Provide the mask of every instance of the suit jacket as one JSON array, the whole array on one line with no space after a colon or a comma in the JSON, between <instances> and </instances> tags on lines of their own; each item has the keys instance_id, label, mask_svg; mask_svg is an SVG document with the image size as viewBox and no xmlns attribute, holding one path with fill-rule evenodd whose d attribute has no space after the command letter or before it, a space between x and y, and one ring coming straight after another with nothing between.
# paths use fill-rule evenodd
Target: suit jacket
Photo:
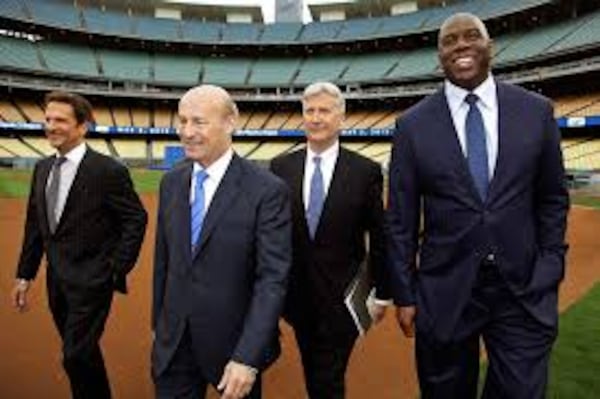
<instances>
[{"instance_id":1,"label":"suit jacket","mask_svg":"<svg viewBox=\"0 0 600 399\"><path fill-rule=\"evenodd\" d=\"M24 239L17 274L17 278L33 279L37 273L43 253L45 252L50 272L60 280L74 286L87 287L100 287L108 285L122 292L126 291L125 277L135 264L144 237L147 215L134 189L127 168L111 158L96 152L88 147L78 169L67 198L61 218L54 234L49 232L45 195L47 180L55 159L54 155L36 163L33 174L28 204Z\"/></svg>"},{"instance_id":2,"label":"suit jacket","mask_svg":"<svg viewBox=\"0 0 600 399\"><path fill-rule=\"evenodd\" d=\"M390 261L395 278L394 298L396 303L402 305L417 304L417 329L430 330L441 339L450 339L463 310L470 298L470 293L483 258L488 254L494 254L500 272L511 290L532 315L544 324L554 326L557 320L557 287L563 276L566 247L564 240L569 202L560 147L560 136L551 104L547 99L514 86L497 82L499 153L486 200L482 202L478 195L455 131L443 89L424 99L399 118L396 125L390 170L390 196L388 217ZM418 236L421 203L423 208L424 235L419 247ZM415 255L419 249L418 270L415 265Z\"/></svg>"},{"instance_id":3,"label":"suit jacket","mask_svg":"<svg viewBox=\"0 0 600 399\"><path fill-rule=\"evenodd\" d=\"M154 265L153 315L152 320L155 337L153 352L153 371L156 376L166 369L187 326L204 377L212 384L218 384L227 361L233 360L262 370L272 363L279 355L278 319L282 310L291 260L291 225L288 193L284 183L268 172L235 155L217 189L205 216L198 249L192 254L190 242L190 208L189 197L192 163L188 161L177 166L165 175L161 183Z\"/></svg>"},{"instance_id":4,"label":"suit jacket","mask_svg":"<svg viewBox=\"0 0 600 399\"><path fill-rule=\"evenodd\" d=\"M369 264L379 298L388 298L387 279L384 275L384 263L385 241L383 235L382 172L378 164L340 146L339 153L314 239L310 239L305 213L303 198L303 185L306 150L302 150L274 159L271 164L271 170L289 184L292 194L293 238L293 263L289 290L284 316L294 327L311 326L315 322L330 322L332 330L344 327L344 323L338 323L341 317L347 318L347 311L344 304L344 293L366 255L365 234L370 235Z\"/></svg>"}]
</instances>

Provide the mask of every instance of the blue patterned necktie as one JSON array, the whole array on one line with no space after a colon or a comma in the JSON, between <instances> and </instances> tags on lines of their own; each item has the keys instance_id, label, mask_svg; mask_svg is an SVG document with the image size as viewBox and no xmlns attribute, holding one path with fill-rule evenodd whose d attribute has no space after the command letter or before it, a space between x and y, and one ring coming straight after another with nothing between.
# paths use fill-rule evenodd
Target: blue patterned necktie
<instances>
[{"instance_id":1,"label":"blue patterned necktie","mask_svg":"<svg viewBox=\"0 0 600 399\"><path fill-rule=\"evenodd\" d=\"M49 229L51 233L54 233L58 224L57 206L61 176L61 166L67 159L62 156L55 159L51 172L50 182L46 191L46 196L47 216Z\"/></svg>"},{"instance_id":2,"label":"blue patterned necktie","mask_svg":"<svg viewBox=\"0 0 600 399\"><path fill-rule=\"evenodd\" d=\"M465 129L466 131L467 153L468 165L476 187L482 201L486 200L488 190L489 180L488 157L487 150L485 129L481 113L476 104L479 99L475 94L471 93L466 96L465 100L470 106L466 119Z\"/></svg>"},{"instance_id":3,"label":"blue patterned necktie","mask_svg":"<svg viewBox=\"0 0 600 399\"><path fill-rule=\"evenodd\" d=\"M195 173L195 185L194 200L191 206L191 240L192 250L198 243L205 214L205 194L203 184L208 175L204 170L200 170Z\"/></svg>"},{"instance_id":4,"label":"blue patterned necktie","mask_svg":"<svg viewBox=\"0 0 600 399\"><path fill-rule=\"evenodd\" d=\"M306 217L310 235L311 238L314 238L316 232L323 206L324 200L324 187L323 178L320 166L321 161L321 157L317 156L313 157L314 169L310 184L309 199L308 206L306 212Z\"/></svg>"}]
</instances>

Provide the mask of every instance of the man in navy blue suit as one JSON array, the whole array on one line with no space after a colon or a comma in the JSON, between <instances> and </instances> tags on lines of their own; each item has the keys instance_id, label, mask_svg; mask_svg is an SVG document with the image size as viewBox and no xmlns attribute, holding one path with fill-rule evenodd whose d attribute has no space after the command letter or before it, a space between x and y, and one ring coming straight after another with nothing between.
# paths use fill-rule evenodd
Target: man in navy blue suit
<instances>
[{"instance_id":1,"label":"man in navy blue suit","mask_svg":"<svg viewBox=\"0 0 600 399\"><path fill-rule=\"evenodd\" d=\"M261 398L260 373L279 356L278 319L282 311L291 261L291 214L288 190L280 179L235 154L232 148L232 135L237 124L238 108L225 90L216 86L204 85L189 90L180 100L178 112L180 136L187 160L166 174L161 182L154 265L154 281L152 325L155 333L152 357L152 372L158 398L197 398L204 393L208 384L215 386L222 394L222 399Z\"/></svg>"},{"instance_id":2,"label":"man in navy blue suit","mask_svg":"<svg viewBox=\"0 0 600 399\"><path fill-rule=\"evenodd\" d=\"M485 345L489 364L483 398L543 398L546 387L549 355L557 334L557 293L564 271L566 217L569 205L560 146L560 135L554 119L552 104L545 98L514 86L496 81L490 72L492 43L482 21L472 14L455 14L442 24L438 39L439 59L446 77L443 88L411 108L397 120L390 169L390 190L388 220L390 259L398 321L406 336L416 335L416 354L422 398L476 398L481 337ZM423 215L423 236L418 239L421 210Z\"/></svg>"}]
</instances>

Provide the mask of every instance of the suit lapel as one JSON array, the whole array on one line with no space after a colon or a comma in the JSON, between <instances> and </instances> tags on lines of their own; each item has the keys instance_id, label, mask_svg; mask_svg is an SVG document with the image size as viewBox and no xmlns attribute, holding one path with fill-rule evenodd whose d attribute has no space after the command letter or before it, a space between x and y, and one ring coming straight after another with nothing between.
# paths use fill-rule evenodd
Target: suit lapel
<instances>
[{"instance_id":1,"label":"suit lapel","mask_svg":"<svg viewBox=\"0 0 600 399\"><path fill-rule=\"evenodd\" d=\"M346 188L350 182L349 178L350 166L346 150L340 146L338 156L333 172L332 177L323 208L315 236L322 234L323 226L326 226L330 224L328 220L332 215L335 205L344 202Z\"/></svg>"},{"instance_id":2,"label":"suit lapel","mask_svg":"<svg viewBox=\"0 0 600 399\"><path fill-rule=\"evenodd\" d=\"M497 87L498 109L498 154L493 176L489 186L488 201L492 201L499 193L499 189L502 185L502 179L507 176L507 172L506 167L509 165L508 154L515 153L510 147L514 141L511 136L514 132L518 132L521 130L519 126L520 118L513 117L517 112L514 102L508 101L507 96L506 88L501 82L496 82Z\"/></svg>"},{"instance_id":3,"label":"suit lapel","mask_svg":"<svg viewBox=\"0 0 600 399\"><path fill-rule=\"evenodd\" d=\"M225 210L230 208L231 202L237 197L241 184L240 180L243 173L241 162L238 156L234 154L230 164L217 189L212 199L209 207L204 218L199 245L194 257L201 251L217 225L221 215ZM189 214L189 205L188 212Z\"/></svg>"},{"instance_id":4,"label":"suit lapel","mask_svg":"<svg viewBox=\"0 0 600 399\"><path fill-rule=\"evenodd\" d=\"M306 149L297 152L292 160L291 183L291 188L294 205L302 216L300 219L302 220L302 230L305 234L307 240L309 240L309 233L306 216L303 194L304 175L306 155Z\"/></svg>"},{"instance_id":5,"label":"suit lapel","mask_svg":"<svg viewBox=\"0 0 600 399\"><path fill-rule=\"evenodd\" d=\"M77 205L73 201L78 197L79 193L86 189L86 184L94 179L90 174L93 169L93 161L94 155L89 147L86 147L86 151L78 167L71 186L67 194L63 210L58 224L56 227L55 235L59 233L62 227L68 219L70 211Z\"/></svg>"},{"instance_id":6,"label":"suit lapel","mask_svg":"<svg viewBox=\"0 0 600 399\"><path fill-rule=\"evenodd\" d=\"M174 191L174 196L171 210L165 213L174 217L174 226L181 226L181 239L179 240L180 250L185 255L186 263L191 264L192 253L191 252L191 223L190 194L191 180L193 164L191 162L180 170L181 177L176 179L177 184Z\"/></svg>"}]
</instances>

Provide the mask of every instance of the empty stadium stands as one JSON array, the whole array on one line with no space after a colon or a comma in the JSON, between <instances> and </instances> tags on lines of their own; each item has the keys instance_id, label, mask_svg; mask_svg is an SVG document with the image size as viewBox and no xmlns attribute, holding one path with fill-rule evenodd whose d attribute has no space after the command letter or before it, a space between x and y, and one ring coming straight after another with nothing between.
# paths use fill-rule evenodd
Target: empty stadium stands
<instances>
[{"instance_id":1,"label":"empty stadium stands","mask_svg":"<svg viewBox=\"0 0 600 399\"><path fill-rule=\"evenodd\" d=\"M394 81L403 82L413 79L440 77L435 47L427 47L410 51L393 50L360 54L337 55L251 56L224 56L171 53L163 51L111 49L64 43L56 41L34 41L24 38L0 36L0 68L18 71L31 71L37 74L54 74L105 79L109 81L127 81L168 86L188 87L200 83L210 83L232 88L260 88L301 87L317 80L327 80L342 84L389 82ZM526 33L512 33L495 38L495 65L500 67L525 62L535 57L557 54L598 43L596 38L600 36L600 11L579 18L536 29ZM318 23L319 28L309 28L310 24L298 31L299 40L313 40L310 31L324 29L332 37L349 25L345 23ZM202 34L221 34L216 22L201 25ZM231 31L232 39L245 30L238 26ZM291 36L297 27L292 24L281 27L289 30ZM262 31L262 37L269 32L276 32L275 27ZM258 28L253 24L252 34L259 35ZM384 17L380 23L382 29L387 24ZM424 18L427 11L416 13ZM366 20L362 29L369 25Z\"/></svg>"},{"instance_id":2,"label":"empty stadium stands","mask_svg":"<svg viewBox=\"0 0 600 399\"><path fill-rule=\"evenodd\" d=\"M447 16L456 11L467 11L479 14L483 19L496 18L517 13L527 9L552 3L553 0L500 0L472 1L452 6L426 9L416 12L386 17L327 22L314 22L306 25L287 23L279 23L266 25L249 23L226 24L215 22L186 19L179 21L101 9L81 3L74 5L64 2L52 2L45 0L4 0L0 9L0 16L65 30L83 31L95 34L161 41L177 41L201 43L238 43L265 44L288 43L293 44L361 40L403 35L411 33L435 31Z\"/></svg>"}]
</instances>

